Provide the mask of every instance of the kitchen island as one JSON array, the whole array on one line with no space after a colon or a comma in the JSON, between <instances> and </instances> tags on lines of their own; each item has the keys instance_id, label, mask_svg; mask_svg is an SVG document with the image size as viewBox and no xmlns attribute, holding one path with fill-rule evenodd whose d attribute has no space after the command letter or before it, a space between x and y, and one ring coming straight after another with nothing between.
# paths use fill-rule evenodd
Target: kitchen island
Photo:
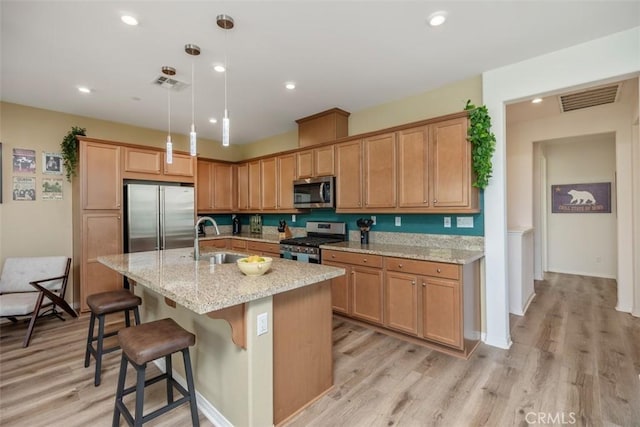
<instances>
[{"instance_id":1,"label":"kitchen island","mask_svg":"<svg viewBox=\"0 0 640 427\"><path fill-rule=\"evenodd\" d=\"M101 263L127 277L135 284L133 291L143 299L141 310L143 322L170 317L197 336L197 342L191 354L200 410L217 425L259 426L279 424L332 387L331 320L331 293L329 280L344 274L344 269L326 266L274 259L271 268L265 275L257 277L244 276L234 264L210 264L206 252L202 252L202 260L194 262L191 249L166 250L98 257ZM266 333L258 335L258 315L268 317ZM174 369L181 376L182 364L175 362Z\"/></svg>"}]
</instances>

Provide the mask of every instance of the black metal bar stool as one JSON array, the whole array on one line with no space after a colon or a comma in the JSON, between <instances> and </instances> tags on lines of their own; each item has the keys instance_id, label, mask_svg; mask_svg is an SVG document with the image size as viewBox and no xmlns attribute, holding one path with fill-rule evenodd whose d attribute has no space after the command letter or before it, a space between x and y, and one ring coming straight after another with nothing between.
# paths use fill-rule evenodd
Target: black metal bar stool
<instances>
[{"instance_id":1,"label":"black metal bar stool","mask_svg":"<svg viewBox=\"0 0 640 427\"><path fill-rule=\"evenodd\" d=\"M183 329L172 319L167 318L124 329L118 331L118 338L122 351L122 356L116 393L113 423L113 427L119 426L120 414L124 417L129 425L139 426L169 411L186 402L190 403L192 426L199 426L196 398L189 352L189 347L195 344L195 335ZM155 410L147 415L143 414L144 388L166 378L167 405ZM178 351L182 352L188 391L184 389L172 376L172 369L171 356ZM145 381L145 372L147 363L161 357L165 358L166 372ZM136 385L124 390L128 362L135 368L137 376ZM135 420L123 402L123 396L127 395L136 392L135 407ZM173 386L184 396L174 401L173 392Z\"/></svg>"},{"instance_id":2,"label":"black metal bar stool","mask_svg":"<svg viewBox=\"0 0 640 427\"><path fill-rule=\"evenodd\" d=\"M96 362L94 384L96 386L100 385L102 355L120 349L118 345L106 349L102 347L104 339L116 335L119 331L114 331L107 334L104 333L105 321L105 315L124 311L125 317L125 326L130 328L130 311L133 311L136 325L140 325L140 320L138 307L142 302L141 298L137 296L125 289L110 291L89 295L86 300L91 312L90 322L87 341L84 366L89 368L91 355L95 358ZM95 323L96 317L98 320L98 335L94 336ZM95 349L92 343L97 340Z\"/></svg>"}]
</instances>

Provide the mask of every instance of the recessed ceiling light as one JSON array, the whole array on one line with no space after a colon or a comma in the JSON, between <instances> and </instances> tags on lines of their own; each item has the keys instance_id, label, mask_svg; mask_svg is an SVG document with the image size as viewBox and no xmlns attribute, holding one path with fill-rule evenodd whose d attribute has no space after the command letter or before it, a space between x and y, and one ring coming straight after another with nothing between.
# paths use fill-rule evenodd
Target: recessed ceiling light
<instances>
[{"instance_id":1,"label":"recessed ceiling light","mask_svg":"<svg viewBox=\"0 0 640 427\"><path fill-rule=\"evenodd\" d=\"M214 65L214 70L217 72L221 73L225 71L225 67L222 65L216 65L215 67Z\"/></svg>"},{"instance_id":2,"label":"recessed ceiling light","mask_svg":"<svg viewBox=\"0 0 640 427\"><path fill-rule=\"evenodd\" d=\"M428 18L428 21L429 25L433 27L442 25L446 20L447 16L447 12L445 11L440 11L432 13Z\"/></svg>"},{"instance_id":3,"label":"recessed ceiling light","mask_svg":"<svg viewBox=\"0 0 640 427\"><path fill-rule=\"evenodd\" d=\"M123 15L122 17L121 15L121 20L126 24L131 26L135 26L138 25L138 21L135 17L128 15Z\"/></svg>"},{"instance_id":4,"label":"recessed ceiling light","mask_svg":"<svg viewBox=\"0 0 640 427\"><path fill-rule=\"evenodd\" d=\"M540 103L544 100L541 98L534 98L531 102L535 104Z\"/></svg>"},{"instance_id":5,"label":"recessed ceiling light","mask_svg":"<svg viewBox=\"0 0 640 427\"><path fill-rule=\"evenodd\" d=\"M287 82L286 84L285 82L285 88L289 90L291 90L295 89L296 86L295 83L291 82Z\"/></svg>"},{"instance_id":6,"label":"recessed ceiling light","mask_svg":"<svg viewBox=\"0 0 640 427\"><path fill-rule=\"evenodd\" d=\"M82 92L83 93L91 93L91 89L90 89L86 87L78 87L78 91Z\"/></svg>"},{"instance_id":7,"label":"recessed ceiling light","mask_svg":"<svg viewBox=\"0 0 640 427\"><path fill-rule=\"evenodd\" d=\"M217 123L217 119L214 118L210 118L209 121L210 123L215 124Z\"/></svg>"}]
</instances>

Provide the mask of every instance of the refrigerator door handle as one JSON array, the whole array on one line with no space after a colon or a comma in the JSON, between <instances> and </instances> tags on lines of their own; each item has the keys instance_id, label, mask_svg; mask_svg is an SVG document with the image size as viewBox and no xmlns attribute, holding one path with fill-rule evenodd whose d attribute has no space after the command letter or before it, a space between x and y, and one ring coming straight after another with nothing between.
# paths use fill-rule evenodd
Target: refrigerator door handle
<instances>
[{"instance_id":1,"label":"refrigerator door handle","mask_svg":"<svg viewBox=\"0 0 640 427\"><path fill-rule=\"evenodd\" d=\"M159 198L160 206L160 231L157 236L158 245L158 249L164 250L166 245L165 238L165 191L164 187L160 186L159 189L160 194Z\"/></svg>"}]
</instances>

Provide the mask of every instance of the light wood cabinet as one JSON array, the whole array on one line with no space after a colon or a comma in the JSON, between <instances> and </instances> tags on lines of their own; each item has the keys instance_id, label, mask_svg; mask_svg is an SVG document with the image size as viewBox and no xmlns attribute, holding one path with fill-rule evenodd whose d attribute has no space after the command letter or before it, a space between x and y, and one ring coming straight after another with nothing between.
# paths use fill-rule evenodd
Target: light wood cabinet
<instances>
[{"instance_id":1,"label":"light wood cabinet","mask_svg":"<svg viewBox=\"0 0 640 427\"><path fill-rule=\"evenodd\" d=\"M296 176L296 154L289 154L277 157L277 201L276 208L281 211L284 210L294 210L293 199L293 182Z\"/></svg>"},{"instance_id":2,"label":"light wood cabinet","mask_svg":"<svg viewBox=\"0 0 640 427\"><path fill-rule=\"evenodd\" d=\"M124 147L124 171L127 172L141 173L153 175L160 175L162 172L161 167L163 160L163 153L159 151L139 148L128 147Z\"/></svg>"},{"instance_id":3,"label":"light wood cabinet","mask_svg":"<svg viewBox=\"0 0 640 427\"><path fill-rule=\"evenodd\" d=\"M347 275L331 279L332 295L332 304L336 311L377 325L383 325L384 289L383 272L382 268L383 262L381 256L326 250L322 250L323 264L345 268Z\"/></svg>"},{"instance_id":4,"label":"light wood cabinet","mask_svg":"<svg viewBox=\"0 0 640 427\"><path fill-rule=\"evenodd\" d=\"M260 210L261 206L261 165L259 160L257 161L253 161L248 163L248 209L251 211L256 211Z\"/></svg>"},{"instance_id":5,"label":"light wood cabinet","mask_svg":"<svg viewBox=\"0 0 640 427\"><path fill-rule=\"evenodd\" d=\"M296 120L298 124L298 139L300 148L320 143L332 141L348 135L348 118L350 113L337 108L334 108L329 110Z\"/></svg>"},{"instance_id":6,"label":"light wood cabinet","mask_svg":"<svg viewBox=\"0 0 640 427\"><path fill-rule=\"evenodd\" d=\"M336 210L362 209L362 200L362 144L361 140L357 140L335 145L336 187Z\"/></svg>"},{"instance_id":7,"label":"light wood cabinet","mask_svg":"<svg viewBox=\"0 0 640 427\"><path fill-rule=\"evenodd\" d=\"M309 150L307 150L296 153L297 175L297 179L301 179L313 177L326 176L332 176L335 174L334 161L334 145L328 145Z\"/></svg>"},{"instance_id":8,"label":"light wood cabinet","mask_svg":"<svg viewBox=\"0 0 640 427\"><path fill-rule=\"evenodd\" d=\"M444 344L461 349L463 348L463 340L461 323L462 317L461 306L462 302L459 282L450 280L437 279L429 277L425 277L422 283L422 304L423 308L422 323L423 337Z\"/></svg>"},{"instance_id":9,"label":"light wood cabinet","mask_svg":"<svg viewBox=\"0 0 640 427\"><path fill-rule=\"evenodd\" d=\"M430 206L429 183L429 176L430 166L428 136L429 134L427 125L401 131L397 132L398 144L398 207L403 208L424 208Z\"/></svg>"},{"instance_id":10,"label":"light wood cabinet","mask_svg":"<svg viewBox=\"0 0 640 427\"><path fill-rule=\"evenodd\" d=\"M247 241L247 250L253 255L263 255L273 257L280 257L279 243L274 243L255 241L251 241Z\"/></svg>"},{"instance_id":11,"label":"light wood cabinet","mask_svg":"<svg viewBox=\"0 0 640 427\"><path fill-rule=\"evenodd\" d=\"M231 239L214 239L210 240L199 240L199 246L202 248L206 247L209 248L223 249L227 249L231 248Z\"/></svg>"},{"instance_id":12,"label":"light wood cabinet","mask_svg":"<svg viewBox=\"0 0 640 427\"><path fill-rule=\"evenodd\" d=\"M120 147L118 146L88 141L83 141L80 145L80 161L79 172L81 189L82 209L89 210L120 210L122 202L122 185L120 155Z\"/></svg>"},{"instance_id":13,"label":"light wood cabinet","mask_svg":"<svg viewBox=\"0 0 640 427\"><path fill-rule=\"evenodd\" d=\"M365 209L389 208L394 208L396 204L396 137L395 133L387 133L380 135L372 136L363 140L364 161L362 181L363 179Z\"/></svg>"},{"instance_id":14,"label":"light wood cabinet","mask_svg":"<svg viewBox=\"0 0 640 427\"><path fill-rule=\"evenodd\" d=\"M249 168L248 163L244 163L238 165L236 169L237 183L237 208L241 211L245 211L249 209Z\"/></svg>"},{"instance_id":15,"label":"light wood cabinet","mask_svg":"<svg viewBox=\"0 0 640 427\"><path fill-rule=\"evenodd\" d=\"M437 123L430 125L431 167L431 181L430 186L433 199L431 204L435 208L466 208L477 207L477 201L471 197L472 193L471 166L471 145L467 140L467 132L468 122L466 118L458 118ZM477 189L472 196L477 198Z\"/></svg>"},{"instance_id":16,"label":"light wood cabinet","mask_svg":"<svg viewBox=\"0 0 640 427\"><path fill-rule=\"evenodd\" d=\"M197 209L199 213L224 212L231 212L233 208L233 201L234 197L233 188L233 165L229 164L205 161L199 160L197 168Z\"/></svg>"},{"instance_id":17,"label":"light wood cabinet","mask_svg":"<svg viewBox=\"0 0 640 427\"><path fill-rule=\"evenodd\" d=\"M246 250L247 248L247 241L243 240L235 239L231 239L230 245L231 249L238 250Z\"/></svg>"},{"instance_id":18,"label":"light wood cabinet","mask_svg":"<svg viewBox=\"0 0 640 427\"><path fill-rule=\"evenodd\" d=\"M385 277L385 326L414 336L418 336L418 293L419 288L417 276L404 273L392 272L386 272Z\"/></svg>"},{"instance_id":19,"label":"light wood cabinet","mask_svg":"<svg viewBox=\"0 0 640 427\"><path fill-rule=\"evenodd\" d=\"M183 154L173 153L173 158L171 164L166 163L166 154L165 159L163 171L164 175L170 176L193 177L195 176L196 161L196 157L191 156L187 154Z\"/></svg>"},{"instance_id":20,"label":"light wood cabinet","mask_svg":"<svg viewBox=\"0 0 640 427\"><path fill-rule=\"evenodd\" d=\"M272 157L260 160L260 169L261 173L260 178L260 210L277 210L277 204L277 158L275 157Z\"/></svg>"}]
</instances>

